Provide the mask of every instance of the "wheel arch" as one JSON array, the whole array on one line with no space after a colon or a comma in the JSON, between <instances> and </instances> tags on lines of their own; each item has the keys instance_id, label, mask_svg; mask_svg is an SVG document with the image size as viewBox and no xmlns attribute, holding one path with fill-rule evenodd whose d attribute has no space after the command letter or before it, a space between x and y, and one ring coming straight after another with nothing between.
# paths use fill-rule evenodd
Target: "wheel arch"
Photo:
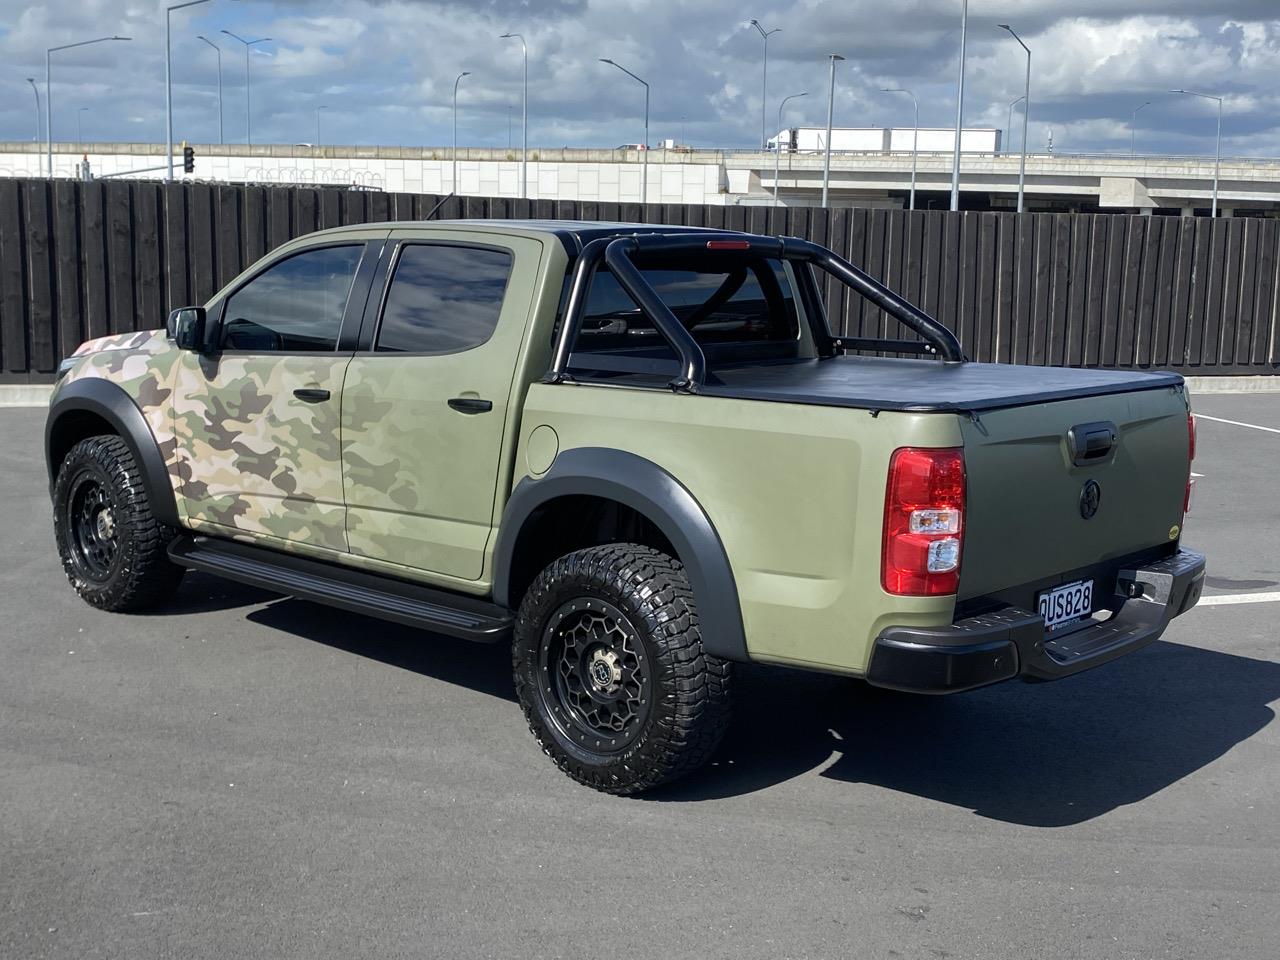
<instances>
[{"instance_id":1,"label":"wheel arch","mask_svg":"<svg viewBox=\"0 0 1280 960\"><path fill-rule=\"evenodd\" d=\"M523 479L517 485L504 510L494 551L494 601L514 610L531 578L521 565L521 555L528 550L532 531L536 531L540 511L565 498L586 498L613 502L643 518L662 536L685 568L697 602L704 650L721 658L744 662L749 659L737 587L726 551L709 517L691 493L662 467L633 453L605 448L577 448L562 452L544 477Z\"/></svg>"},{"instance_id":2,"label":"wheel arch","mask_svg":"<svg viewBox=\"0 0 1280 960\"><path fill-rule=\"evenodd\" d=\"M55 393L46 422L44 444L51 493L61 464L74 444L90 436L107 433L120 436L128 447L141 472L142 481L157 519L172 526L179 526L178 512L171 482L158 442L134 400L118 385L100 378L84 378L64 385Z\"/></svg>"}]
</instances>

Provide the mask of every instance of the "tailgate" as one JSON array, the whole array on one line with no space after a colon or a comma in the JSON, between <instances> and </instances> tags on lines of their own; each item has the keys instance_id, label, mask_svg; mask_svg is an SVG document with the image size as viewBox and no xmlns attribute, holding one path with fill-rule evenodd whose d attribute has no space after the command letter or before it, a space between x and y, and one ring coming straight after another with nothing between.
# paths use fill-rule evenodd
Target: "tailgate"
<instances>
[{"instance_id":1,"label":"tailgate","mask_svg":"<svg viewBox=\"0 0 1280 960\"><path fill-rule=\"evenodd\" d=\"M962 421L967 482L967 511L958 599L963 600L1054 577L1087 566L1173 543L1179 537L1188 467L1187 402L1180 388L1165 388L1031 405L980 413L979 419ZM1090 480L1097 484L1097 512L1087 518L1088 506L1081 507ZM1114 426L1114 440L1105 455L1098 454L1109 426ZM1095 459L1084 458L1085 436L1091 436ZM1076 427L1074 446L1068 434Z\"/></svg>"}]
</instances>

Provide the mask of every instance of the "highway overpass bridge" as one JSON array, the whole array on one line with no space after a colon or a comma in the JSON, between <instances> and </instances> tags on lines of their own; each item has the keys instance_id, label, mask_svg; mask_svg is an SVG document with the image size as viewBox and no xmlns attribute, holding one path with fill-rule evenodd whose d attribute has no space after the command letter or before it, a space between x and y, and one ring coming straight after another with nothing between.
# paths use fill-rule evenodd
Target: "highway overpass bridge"
<instances>
[{"instance_id":1,"label":"highway overpass bridge","mask_svg":"<svg viewBox=\"0 0 1280 960\"><path fill-rule=\"evenodd\" d=\"M820 203L823 161L822 154L689 149L613 150L533 148L529 154L528 191L529 198L640 202L644 174L649 202L727 205L772 203L775 184L782 204L811 206ZM196 178L207 181L318 184L390 191L519 197L521 160L518 150L460 148L455 160L449 148L283 145L196 145ZM1026 189L1028 210L1179 214L1208 213L1213 190L1214 158L1067 154L1032 154L1027 161ZM912 166L911 152L833 153L829 197L832 206L903 207L907 202ZM1222 215L1280 216L1280 159L1223 158L1220 171L1219 208ZM53 173L60 177L78 176L78 164L86 157L93 176L159 177L163 160L163 145L118 143L54 143ZM1012 210L1016 201L1020 157L1015 153L965 154L961 166L962 202L966 209ZM953 159L948 153L922 153L917 156L918 207L947 208ZM47 176L45 145L26 141L0 143L0 176Z\"/></svg>"}]
</instances>

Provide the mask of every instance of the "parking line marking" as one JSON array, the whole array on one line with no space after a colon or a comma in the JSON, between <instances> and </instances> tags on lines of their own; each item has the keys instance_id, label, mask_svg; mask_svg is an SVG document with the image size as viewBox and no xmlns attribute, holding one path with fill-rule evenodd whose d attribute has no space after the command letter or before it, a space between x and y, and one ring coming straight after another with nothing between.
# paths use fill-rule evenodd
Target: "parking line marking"
<instances>
[{"instance_id":1,"label":"parking line marking","mask_svg":"<svg viewBox=\"0 0 1280 960\"><path fill-rule=\"evenodd\" d=\"M1197 606L1203 606L1273 602L1280 602L1280 592L1264 592L1245 594L1201 596Z\"/></svg>"},{"instance_id":2,"label":"parking line marking","mask_svg":"<svg viewBox=\"0 0 1280 960\"><path fill-rule=\"evenodd\" d=\"M1270 427L1251 424L1206 415L1199 413L1195 414L1197 420L1203 419L1228 424L1274 433L1280 434L1280 429Z\"/></svg>"}]
</instances>

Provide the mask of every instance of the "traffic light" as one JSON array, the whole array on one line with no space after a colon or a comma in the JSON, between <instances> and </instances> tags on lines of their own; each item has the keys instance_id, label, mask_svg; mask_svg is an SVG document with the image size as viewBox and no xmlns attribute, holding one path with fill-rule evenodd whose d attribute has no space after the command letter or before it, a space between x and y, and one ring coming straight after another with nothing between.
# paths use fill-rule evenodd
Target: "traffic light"
<instances>
[{"instance_id":1,"label":"traffic light","mask_svg":"<svg viewBox=\"0 0 1280 960\"><path fill-rule=\"evenodd\" d=\"M195 169L195 153L193 148L184 142L183 145L183 169L185 173L193 173Z\"/></svg>"}]
</instances>

